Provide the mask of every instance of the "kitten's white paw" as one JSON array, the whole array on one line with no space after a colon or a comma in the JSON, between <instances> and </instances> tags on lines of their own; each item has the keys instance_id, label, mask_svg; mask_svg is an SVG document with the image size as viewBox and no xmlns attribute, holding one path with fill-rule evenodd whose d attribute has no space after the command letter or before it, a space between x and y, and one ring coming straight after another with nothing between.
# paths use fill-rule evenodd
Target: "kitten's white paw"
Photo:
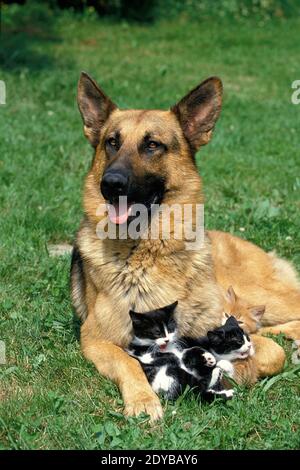
<instances>
[{"instance_id":1,"label":"kitten's white paw","mask_svg":"<svg viewBox=\"0 0 300 470\"><path fill-rule=\"evenodd\" d=\"M217 366L221 368L228 376L232 378L234 375L234 367L232 363L227 360L220 360L219 362L218 360Z\"/></svg>"},{"instance_id":2,"label":"kitten's white paw","mask_svg":"<svg viewBox=\"0 0 300 470\"><path fill-rule=\"evenodd\" d=\"M234 390L232 389L228 389L230 390L224 390L224 393L228 399L232 398L234 394Z\"/></svg>"},{"instance_id":3,"label":"kitten's white paw","mask_svg":"<svg viewBox=\"0 0 300 470\"><path fill-rule=\"evenodd\" d=\"M203 357L205 358L206 364L209 367L214 367L216 364L216 360L215 358L211 353L207 352L205 353L203 353Z\"/></svg>"},{"instance_id":4,"label":"kitten's white paw","mask_svg":"<svg viewBox=\"0 0 300 470\"><path fill-rule=\"evenodd\" d=\"M223 370L220 368L216 366L212 371L211 378L209 385L210 388L212 388L222 379L223 375Z\"/></svg>"},{"instance_id":5,"label":"kitten's white paw","mask_svg":"<svg viewBox=\"0 0 300 470\"><path fill-rule=\"evenodd\" d=\"M233 389L219 391L209 388L207 391L217 396L224 397L225 395L226 399L231 399L235 393Z\"/></svg>"}]
</instances>

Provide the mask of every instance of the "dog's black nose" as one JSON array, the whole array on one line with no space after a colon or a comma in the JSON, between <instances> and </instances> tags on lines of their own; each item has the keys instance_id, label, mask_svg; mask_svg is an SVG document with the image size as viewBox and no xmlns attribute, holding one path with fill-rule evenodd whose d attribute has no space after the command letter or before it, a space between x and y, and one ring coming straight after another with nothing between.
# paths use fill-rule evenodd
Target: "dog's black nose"
<instances>
[{"instance_id":1,"label":"dog's black nose","mask_svg":"<svg viewBox=\"0 0 300 470\"><path fill-rule=\"evenodd\" d=\"M128 192L129 179L128 174L119 170L114 170L112 169L105 172L102 179L101 184L101 191L105 200L112 201L116 199L120 196L126 196Z\"/></svg>"}]
</instances>

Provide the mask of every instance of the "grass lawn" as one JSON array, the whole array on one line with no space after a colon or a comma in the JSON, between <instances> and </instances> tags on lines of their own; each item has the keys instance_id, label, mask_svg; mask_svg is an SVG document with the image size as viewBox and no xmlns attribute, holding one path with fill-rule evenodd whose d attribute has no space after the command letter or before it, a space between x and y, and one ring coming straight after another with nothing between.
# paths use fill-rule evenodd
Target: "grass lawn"
<instances>
[{"instance_id":1,"label":"grass lawn","mask_svg":"<svg viewBox=\"0 0 300 470\"><path fill-rule=\"evenodd\" d=\"M146 26L75 17L65 14L40 25L23 18L22 25L11 25L2 33L0 79L7 83L7 104L0 107L0 160L1 306L0 339L6 342L7 364L0 366L0 448L33 449L292 449L300 448L300 369L290 364L291 344L282 338L276 338L289 354L285 371L274 379L265 379L250 390L239 388L235 399L227 403L198 404L188 392L175 403L165 403L165 419L151 427L146 417L125 419L122 414L122 400L116 387L109 381L99 376L93 365L83 359L76 336L69 296L69 257L50 258L47 248L48 243L72 242L82 215L81 194L83 179L92 156L92 151L83 136L81 121L75 99L77 81L81 70L87 70L121 107L167 108L198 82L212 75L221 76L225 89L224 108L212 142L198 154L199 169L204 179L206 198L206 226L232 232L255 242L267 250L276 249L279 254L293 261L300 270L300 168L299 149L300 105L291 105L291 83L299 78L300 18L263 24L216 22L190 23L182 19Z\"/></svg>"}]
</instances>

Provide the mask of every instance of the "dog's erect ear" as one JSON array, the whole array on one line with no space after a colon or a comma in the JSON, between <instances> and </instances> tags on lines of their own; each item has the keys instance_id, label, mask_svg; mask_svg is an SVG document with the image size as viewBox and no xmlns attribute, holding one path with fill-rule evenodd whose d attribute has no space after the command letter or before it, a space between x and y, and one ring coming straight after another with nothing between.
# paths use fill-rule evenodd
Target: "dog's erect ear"
<instances>
[{"instance_id":1,"label":"dog's erect ear","mask_svg":"<svg viewBox=\"0 0 300 470\"><path fill-rule=\"evenodd\" d=\"M208 143L211 137L214 126L220 114L222 102L222 83L220 79L216 77L211 77L206 80L196 87L175 105L171 109L176 115L180 123L186 138L194 151L198 150L200 146Z\"/></svg>"},{"instance_id":2,"label":"dog's erect ear","mask_svg":"<svg viewBox=\"0 0 300 470\"><path fill-rule=\"evenodd\" d=\"M93 147L98 146L101 128L111 112L116 109L116 105L110 100L98 86L95 81L84 72L82 72L78 84L78 92L77 99L79 108L84 124L84 131L85 135L88 139Z\"/></svg>"}]
</instances>

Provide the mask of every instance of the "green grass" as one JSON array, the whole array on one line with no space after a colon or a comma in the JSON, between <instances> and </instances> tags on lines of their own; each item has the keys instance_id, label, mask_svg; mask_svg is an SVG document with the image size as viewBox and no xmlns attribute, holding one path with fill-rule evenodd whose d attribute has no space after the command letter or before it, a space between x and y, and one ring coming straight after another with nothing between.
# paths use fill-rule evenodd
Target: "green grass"
<instances>
[{"instance_id":1,"label":"green grass","mask_svg":"<svg viewBox=\"0 0 300 470\"><path fill-rule=\"evenodd\" d=\"M112 23L87 17L82 19L65 15L36 27L23 19L22 26L8 25L8 31L2 35L0 80L5 80L7 88L7 105L0 107L0 159L1 307L0 338L6 342L8 364L0 366L0 447L5 448L30 449L106 449L111 448L180 449L294 449L300 446L299 370L290 364L290 344L282 338L277 339L287 349L289 359L284 372L272 383L268 378L251 389L240 388L235 399L225 404L219 401L210 405L197 403L189 393L175 403L166 403L164 420L151 427L146 417L126 420L121 413L123 404L117 388L97 373L93 366L83 359L76 336L69 296L69 257L50 258L47 251L47 243L72 242L81 217L81 188L93 153L84 138L75 99L76 83L81 69L90 72L121 107L167 108L198 82L211 75L221 76L225 89L224 107L212 143L199 153L198 164L205 183L207 227L229 231L251 240L268 250L275 248L279 254L293 261L300 268L299 204L300 182L299 141L300 107L291 104L291 83L299 77L299 37L300 19L269 22L265 24L222 22L187 23L184 19L145 26Z\"/></svg>"}]
</instances>

